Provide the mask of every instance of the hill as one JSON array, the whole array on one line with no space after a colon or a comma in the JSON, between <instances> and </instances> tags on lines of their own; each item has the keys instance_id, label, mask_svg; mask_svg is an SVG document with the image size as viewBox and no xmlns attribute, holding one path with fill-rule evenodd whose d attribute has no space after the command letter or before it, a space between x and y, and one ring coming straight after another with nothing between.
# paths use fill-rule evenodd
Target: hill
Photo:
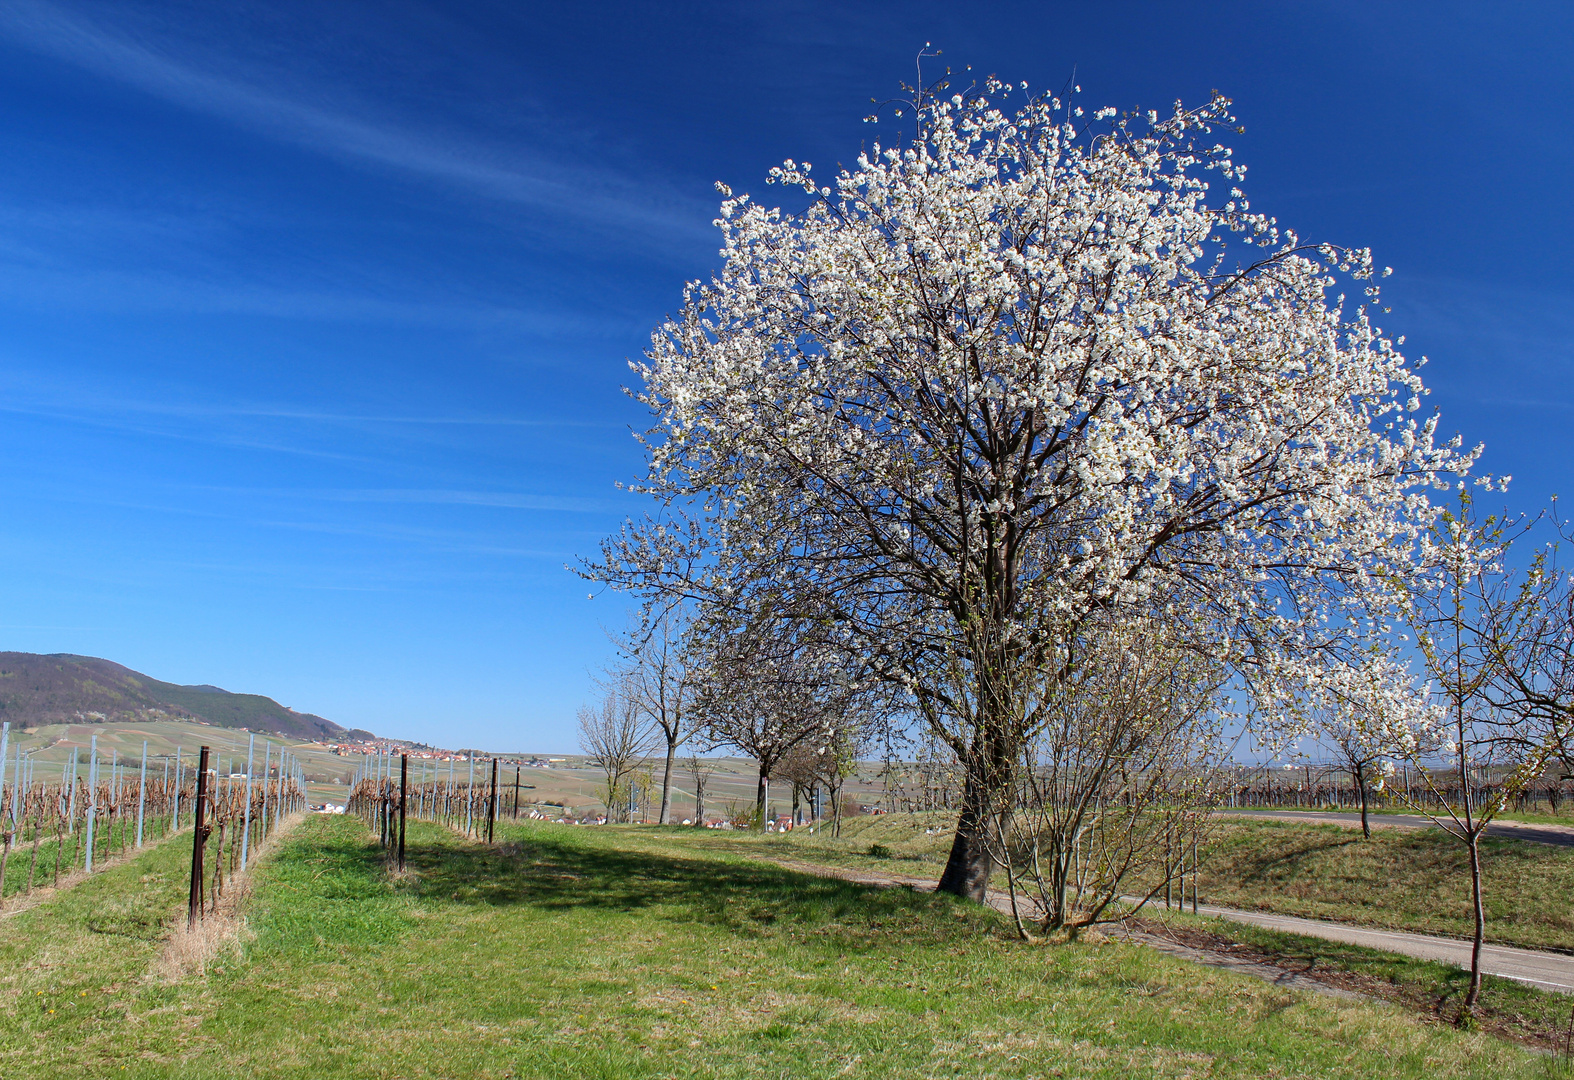
<instances>
[{"instance_id":1,"label":"hill","mask_svg":"<svg viewBox=\"0 0 1574 1080\"><path fill-rule=\"evenodd\" d=\"M193 719L217 726L273 733L309 740L336 740L346 735L344 728L319 716L296 712L263 695L233 693L211 685L190 686L166 683L107 660L68 654L39 654L0 651L0 719L21 728L91 719L144 721L162 718Z\"/></svg>"}]
</instances>

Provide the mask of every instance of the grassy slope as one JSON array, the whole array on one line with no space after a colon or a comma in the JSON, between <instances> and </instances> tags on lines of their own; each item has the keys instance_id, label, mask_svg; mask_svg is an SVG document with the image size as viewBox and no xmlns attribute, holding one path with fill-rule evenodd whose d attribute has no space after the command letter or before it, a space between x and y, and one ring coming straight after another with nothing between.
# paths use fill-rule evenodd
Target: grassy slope
<instances>
[{"instance_id":1,"label":"grassy slope","mask_svg":"<svg viewBox=\"0 0 1574 1080\"><path fill-rule=\"evenodd\" d=\"M1574 827L1574 808L1566 798L1560 805L1560 812L1552 813L1546 801L1538 801L1526 809L1507 809L1496 819L1504 823L1549 824ZM1370 809L1372 815L1392 815L1426 819L1426 815L1404 805ZM1272 811L1292 820L1298 814L1317 814L1325 811L1284 809ZM1358 808L1341 807L1335 812L1358 814Z\"/></svg>"},{"instance_id":2,"label":"grassy slope","mask_svg":"<svg viewBox=\"0 0 1574 1080\"><path fill-rule=\"evenodd\" d=\"M1459 937L1471 935L1468 867L1462 844L1436 832L1412 830L1375 830L1370 840L1339 826L1227 820L1222 822L1202 876L1202 892L1211 903ZM1574 951L1574 850L1517 842L1486 840L1483 844L1489 942Z\"/></svg>"},{"instance_id":3,"label":"grassy slope","mask_svg":"<svg viewBox=\"0 0 1574 1080\"><path fill-rule=\"evenodd\" d=\"M802 877L752 859L698 850L695 833L531 826L504 829L519 841L509 854L479 849L427 825L412 829L412 875L393 883L356 820L311 818L263 869L251 908L247 959L171 987L148 980L160 916L178 906L181 842L170 843L41 907L0 922L1 1075L533 1077L982 1076L1537 1076L1541 1063L1488 1038L1425 1026L1395 1010L1313 998L1114 944L1030 949L1007 939L991 912L939 898Z\"/></svg>"},{"instance_id":4,"label":"grassy slope","mask_svg":"<svg viewBox=\"0 0 1574 1080\"><path fill-rule=\"evenodd\" d=\"M1220 818L1204 866L1201 889L1205 902L1372 926L1462 937L1471 936L1468 867L1460 843L1434 831L1379 829L1366 841L1358 831L1336 825ZM1489 942L1574 952L1574 850L1523 842L1488 840L1483 843ZM950 816L938 813L854 818L844 823L842 839L796 831L780 838L749 837L739 833L711 833L706 843L721 851L769 838L788 856L831 865L917 876L938 874L950 845ZM888 850L890 858L871 858L868 853L874 843Z\"/></svg>"}]
</instances>

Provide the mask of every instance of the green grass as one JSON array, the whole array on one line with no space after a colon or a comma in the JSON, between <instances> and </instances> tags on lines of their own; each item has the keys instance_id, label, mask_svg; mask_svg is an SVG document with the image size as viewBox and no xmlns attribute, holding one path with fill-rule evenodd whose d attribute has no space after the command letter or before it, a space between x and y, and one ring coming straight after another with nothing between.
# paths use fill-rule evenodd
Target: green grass
<instances>
[{"instance_id":1,"label":"green grass","mask_svg":"<svg viewBox=\"0 0 1574 1080\"><path fill-rule=\"evenodd\" d=\"M1363 925L1467 938L1471 936L1468 866L1462 845L1434 830L1379 829L1366 841L1357 830L1313 822L1219 818L1204 863L1201 886L1204 902ZM695 844L720 851L769 851L773 857L891 875L935 878L950 850L952 814L933 813L860 817L844 822L841 839L798 830L781 836L711 831ZM1574 952L1574 850L1530 842L1483 840L1489 942ZM870 855L875 844L889 851L889 858Z\"/></svg>"},{"instance_id":2,"label":"green grass","mask_svg":"<svg viewBox=\"0 0 1574 1080\"><path fill-rule=\"evenodd\" d=\"M1351 923L1459 937L1471 937L1468 865L1462 843L1430 830L1375 830L1368 841L1358 831L1332 825L1223 818L1204 864L1200 887L1206 902ZM1488 941L1525 947L1574 951L1574 849L1511 841L1482 841Z\"/></svg>"},{"instance_id":3,"label":"green grass","mask_svg":"<svg viewBox=\"0 0 1574 1080\"><path fill-rule=\"evenodd\" d=\"M1505 823L1548 824L1574 827L1574 805L1569 801L1561 802L1561 813L1552 813L1548 804L1544 800L1528 806L1522 811L1511 808L1504 810L1498 819ZM1280 814L1289 819L1298 814L1307 815L1334 813L1359 815L1359 808L1342 806L1327 809L1307 808L1243 808L1242 813ZM1379 808L1374 806L1368 811L1371 815L1400 816L1427 819L1427 815L1406 805ZM1448 820L1445 813L1442 818Z\"/></svg>"},{"instance_id":4,"label":"green grass","mask_svg":"<svg viewBox=\"0 0 1574 1080\"><path fill-rule=\"evenodd\" d=\"M1167 959L1143 948L1118 944L1029 947L1013 941L990 910L908 890L876 890L790 872L756 858L709 849L714 835L684 830L504 826L507 849L482 849L427 824L411 828L411 873L396 881L355 818L312 817L259 869L243 959L222 961L205 976L168 985L150 977L163 921L180 906L182 838L0 923L1 1076L361 1077L736 1077L1134 1076L1507 1077L1544 1075L1546 1063L1489 1036L1424 1025L1403 1010L1320 998Z\"/></svg>"},{"instance_id":5,"label":"green grass","mask_svg":"<svg viewBox=\"0 0 1574 1080\"><path fill-rule=\"evenodd\" d=\"M1448 1023L1458 1018L1469 982L1468 972L1452 965L1417 959L1385 951L1281 932L1222 919L1159 911L1141 922L1145 928L1188 945L1267 963L1312 976L1337 986L1393 1002ZM1574 1003L1568 996L1544 991L1511 980L1484 975L1482 995L1474 1014L1486 1029L1549 1049L1563 1049Z\"/></svg>"},{"instance_id":6,"label":"green grass","mask_svg":"<svg viewBox=\"0 0 1574 1080\"><path fill-rule=\"evenodd\" d=\"M53 886L58 846L61 877L83 868L86 842L85 823L79 815L75 834L63 833L58 845L54 833L47 828L39 832L36 862L33 847L34 822L28 819L18 831L7 861L2 895L8 902L28 892L30 873L33 890ZM124 820L116 818L111 826L106 816L95 821L94 865L135 852L136 824L134 816ZM144 845L158 844L169 832L169 817L148 815L144 821Z\"/></svg>"}]
</instances>

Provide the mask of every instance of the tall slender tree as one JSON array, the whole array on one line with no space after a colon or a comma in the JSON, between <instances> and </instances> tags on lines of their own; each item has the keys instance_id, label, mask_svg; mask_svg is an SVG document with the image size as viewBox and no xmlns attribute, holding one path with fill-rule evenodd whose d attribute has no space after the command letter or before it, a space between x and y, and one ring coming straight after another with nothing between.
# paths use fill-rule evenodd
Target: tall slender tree
<instances>
[{"instance_id":1,"label":"tall slender tree","mask_svg":"<svg viewBox=\"0 0 1574 1080\"><path fill-rule=\"evenodd\" d=\"M602 769L605 775L605 802L609 821L628 820L628 779L642 763L655 744L652 730L623 679L615 677L609 681L599 706L582 706L578 713L579 739L589 764Z\"/></svg>"}]
</instances>

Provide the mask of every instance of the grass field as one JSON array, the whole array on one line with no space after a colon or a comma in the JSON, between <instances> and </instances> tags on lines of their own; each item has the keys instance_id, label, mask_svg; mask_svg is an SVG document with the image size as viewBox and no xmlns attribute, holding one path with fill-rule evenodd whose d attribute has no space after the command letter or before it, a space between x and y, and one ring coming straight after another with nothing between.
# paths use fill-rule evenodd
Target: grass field
<instances>
[{"instance_id":1,"label":"grass field","mask_svg":"<svg viewBox=\"0 0 1574 1080\"><path fill-rule=\"evenodd\" d=\"M1204 902L1364 925L1466 938L1471 936L1468 869L1461 844L1435 831L1377 829L1370 840L1341 825L1220 818L1204 864L1200 887ZM1514 841L1483 841L1489 942L1574 952L1574 849ZM780 838L713 832L702 843L719 851L740 850L765 839L787 856L828 865L912 876L937 875L950 848L952 815L932 814L864 816L844 822L841 839L795 831ZM875 844L888 854L870 856Z\"/></svg>"},{"instance_id":2,"label":"grass field","mask_svg":"<svg viewBox=\"0 0 1574 1080\"><path fill-rule=\"evenodd\" d=\"M1457 1017L1468 986L1469 972L1451 965L1416 959L1389 952L1280 932L1218 918L1198 917L1173 912L1154 912L1151 918L1136 920L1136 926L1188 946L1222 952L1234 958L1252 960L1312 976L1331 985L1402 1005L1421 1016L1449 1024ZM1552 1052L1564 1052L1574 1003L1567 996L1536 989L1511 980L1485 975L1482 995L1474 1018L1486 1029Z\"/></svg>"},{"instance_id":3,"label":"grass field","mask_svg":"<svg viewBox=\"0 0 1574 1080\"><path fill-rule=\"evenodd\" d=\"M1548 824L1574 827L1574 808L1567 799L1560 804L1560 812L1552 812L1547 802L1542 800L1528 806L1523 810L1511 808L1505 810L1495 819L1505 823ZM1406 806L1402 805L1369 810L1372 815L1391 815L1426 819L1427 815ZM1319 810L1304 810L1288 809L1279 811L1264 807L1265 811L1283 814L1288 819L1299 813L1314 814L1324 812ZM1340 807L1334 812L1356 814L1360 813L1358 807ZM1441 814L1443 820L1447 820L1447 814Z\"/></svg>"},{"instance_id":4,"label":"grass field","mask_svg":"<svg viewBox=\"0 0 1574 1080\"><path fill-rule=\"evenodd\" d=\"M0 1030L0 1076L360 1077L1201 1076L1544 1076L1548 1063L1487 1036L1423 1024L1399 1009L1312 997L1115 944L1029 948L1012 941L989 910L903 890L874 890L788 872L749 857L708 849L711 838L693 831L507 826L508 847L484 850L427 824L412 828L411 873L395 880L356 818L312 817L258 870L244 949L201 976L168 983L153 975L165 924L179 907L187 842L179 837L42 905L0 919L0 999L10 1015Z\"/></svg>"}]
</instances>

